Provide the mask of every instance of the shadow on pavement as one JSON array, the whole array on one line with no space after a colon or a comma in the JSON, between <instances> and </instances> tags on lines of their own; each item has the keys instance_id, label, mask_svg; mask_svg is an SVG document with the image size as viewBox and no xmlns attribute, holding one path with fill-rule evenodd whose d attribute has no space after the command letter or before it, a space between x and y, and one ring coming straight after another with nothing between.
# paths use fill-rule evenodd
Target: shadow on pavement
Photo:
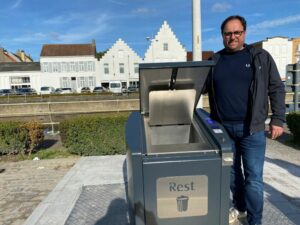
<instances>
[{"instance_id":1,"label":"shadow on pavement","mask_svg":"<svg viewBox=\"0 0 300 225\"><path fill-rule=\"evenodd\" d=\"M299 220L297 216L295 215L300 215L300 198L296 197L291 197L270 185L266 183L264 184L265 188L265 193L266 191L267 195L266 199L275 207L285 215L289 220L295 224L299 224ZM287 171L294 176L298 178L300 177L300 166L296 164L284 160L278 159L273 159L266 157L265 161L278 166Z\"/></svg>"},{"instance_id":2,"label":"shadow on pavement","mask_svg":"<svg viewBox=\"0 0 300 225\"><path fill-rule=\"evenodd\" d=\"M290 133L285 131L282 135L275 140L273 140L271 141L276 141L286 146L288 146L295 149L300 150L300 145L297 145L293 143L293 135ZM266 137L271 140L271 139L270 135L268 131L264 132L266 133Z\"/></svg>"},{"instance_id":3,"label":"shadow on pavement","mask_svg":"<svg viewBox=\"0 0 300 225\"><path fill-rule=\"evenodd\" d=\"M297 224L299 224L299 220L294 216L292 215L300 214L300 198L293 198L286 195L278 190L267 184L265 184L265 191L268 195L266 198L269 202L281 212L286 217L292 222L296 225Z\"/></svg>"},{"instance_id":4,"label":"shadow on pavement","mask_svg":"<svg viewBox=\"0 0 300 225\"><path fill-rule=\"evenodd\" d=\"M95 225L131 225L127 222L128 220L126 216L126 213L124 213L124 209L127 209L127 204L125 200L121 198L117 198L113 200L112 200L108 208L106 215L96 222Z\"/></svg>"},{"instance_id":5,"label":"shadow on pavement","mask_svg":"<svg viewBox=\"0 0 300 225\"><path fill-rule=\"evenodd\" d=\"M276 165L286 170L293 175L297 177L300 177L300 166L290 162L284 160L278 159L272 159L267 157L266 156L265 161Z\"/></svg>"}]
</instances>

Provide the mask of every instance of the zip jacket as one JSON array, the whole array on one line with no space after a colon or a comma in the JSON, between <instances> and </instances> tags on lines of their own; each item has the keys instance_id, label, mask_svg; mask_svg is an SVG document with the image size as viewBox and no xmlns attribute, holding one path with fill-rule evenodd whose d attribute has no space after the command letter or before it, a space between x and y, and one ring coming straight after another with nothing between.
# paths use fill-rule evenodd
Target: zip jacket
<instances>
[{"instance_id":1,"label":"zip jacket","mask_svg":"<svg viewBox=\"0 0 300 225\"><path fill-rule=\"evenodd\" d=\"M250 87L250 117L249 132L254 133L265 129L265 121L268 115L269 103L268 98L270 101L271 110L272 112L270 125L282 126L285 121L285 91L283 82L282 82L276 65L271 55L266 50L259 48L255 48L249 45L245 45L245 48L249 51L251 59L251 64L253 69L254 77ZM222 123L221 118L219 115L218 108L216 104L213 80L214 73L213 68L211 72L208 76L203 93L208 92L211 114L211 118ZM226 50L224 49L213 55L212 60L217 64L220 57L220 52Z\"/></svg>"}]
</instances>

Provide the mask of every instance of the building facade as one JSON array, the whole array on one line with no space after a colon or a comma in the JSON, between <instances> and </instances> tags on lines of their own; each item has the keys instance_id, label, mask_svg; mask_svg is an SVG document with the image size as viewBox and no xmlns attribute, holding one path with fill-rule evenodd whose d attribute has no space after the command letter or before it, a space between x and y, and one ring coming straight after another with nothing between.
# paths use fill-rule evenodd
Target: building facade
<instances>
[{"instance_id":1,"label":"building facade","mask_svg":"<svg viewBox=\"0 0 300 225\"><path fill-rule=\"evenodd\" d=\"M300 63L300 38L293 38L291 39L292 43L292 62L293 64L298 63Z\"/></svg>"},{"instance_id":2,"label":"building facade","mask_svg":"<svg viewBox=\"0 0 300 225\"><path fill-rule=\"evenodd\" d=\"M0 62L33 62L32 58L23 51L25 50L18 50L15 54L8 51L1 47L0 48Z\"/></svg>"},{"instance_id":3,"label":"building facade","mask_svg":"<svg viewBox=\"0 0 300 225\"><path fill-rule=\"evenodd\" d=\"M262 48L268 51L272 56L277 66L280 75L282 80L285 80L286 76L286 68L287 64L291 64L292 62L292 41L290 40L286 37L272 37L270 38L266 38L268 39L252 44L252 45L256 47Z\"/></svg>"},{"instance_id":4,"label":"building facade","mask_svg":"<svg viewBox=\"0 0 300 225\"><path fill-rule=\"evenodd\" d=\"M13 89L13 90L21 88L30 87L39 87L41 83L41 76L40 63L38 62L22 63L24 62L9 62L3 63L4 62L0 63L0 89Z\"/></svg>"},{"instance_id":5,"label":"building facade","mask_svg":"<svg viewBox=\"0 0 300 225\"><path fill-rule=\"evenodd\" d=\"M108 87L110 81L121 81L123 87L134 86L139 86L139 63L143 62L142 58L137 55L122 39L118 39L114 45L107 51L97 64L98 71L97 74L101 81L101 86Z\"/></svg>"},{"instance_id":6,"label":"building facade","mask_svg":"<svg viewBox=\"0 0 300 225\"><path fill-rule=\"evenodd\" d=\"M144 62L171 62L186 61L187 59L187 52L174 33L167 22L165 21L164 21L158 32L153 38L151 37L147 38L147 39L150 43L149 47L145 53Z\"/></svg>"},{"instance_id":7,"label":"building facade","mask_svg":"<svg viewBox=\"0 0 300 225\"><path fill-rule=\"evenodd\" d=\"M41 71L41 83L39 87L35 87L38 91L41 86L50 86L56 88L71 88L75 92L80 92L82 87L88 87L92 88L99 84L100 84L100 78L96 70L96 65L98 62L95 56L96 52L96 48L95 43L90 44L77 44L45 45L43 46L40 57Z\"/></svg>"}]
</instances>

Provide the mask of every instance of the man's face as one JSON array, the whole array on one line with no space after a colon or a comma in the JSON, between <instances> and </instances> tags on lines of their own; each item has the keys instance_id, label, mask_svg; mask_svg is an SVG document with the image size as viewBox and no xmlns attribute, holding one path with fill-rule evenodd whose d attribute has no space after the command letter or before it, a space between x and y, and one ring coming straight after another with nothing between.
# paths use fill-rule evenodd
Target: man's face
<instances>
[{"instance_id":1,"label":"man's face","mask_svg":"<svg viewBox=\"0 0 300 225\"><path fill-rule=\"evenodd\" d=\"M228 21L224 27L223 32L222 34L224 47L228 50L227 51L233 52L241 50L243 48L245 41L245 32L243 28L242 23L237 19L232 20Z\"/></svg>"}]
</instances>

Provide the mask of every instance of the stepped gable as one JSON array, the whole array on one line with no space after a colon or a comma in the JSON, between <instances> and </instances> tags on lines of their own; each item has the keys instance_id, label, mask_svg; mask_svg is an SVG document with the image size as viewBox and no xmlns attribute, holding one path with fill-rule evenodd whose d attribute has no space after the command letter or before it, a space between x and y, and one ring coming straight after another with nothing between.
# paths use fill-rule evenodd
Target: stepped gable
<instances>
[{"instance_id":1,"label":"stepped gable","mask_svg":"<svg viewBox=\"0 0 300 225\"><path fill-rule=\"evenodd\" d=\"M164 21L160 28L159 29L157 33L153 38L152 40L160 41L162 41L166 38L171 38L175 40L176 44L178 44L182 49L186 49L184 47L176 36L175 34L167 22L168 21ZM154 42L152 41L151 42L145 53L145 57L150 54L150 51L152 51L152 45L154 45Z\"/></svg>"},{"instance_id":2,"label":"stepped gable","mask_svg":"<svg viewBox=\"0 0 300 225\"><path fill-rule=\"evenodd\" d=\"M105 56L110 54L111 51L115 48L117 48L115 47L119 45L123 46L122 45L126 48L127 48L127 50L132 52L137 56L135 57L141 58L127 43L120 38L108 49L108 50L103 56L100 60L105 57ZM123 47L122 50L125 50Z\"/></svg>"}]
</instances>

